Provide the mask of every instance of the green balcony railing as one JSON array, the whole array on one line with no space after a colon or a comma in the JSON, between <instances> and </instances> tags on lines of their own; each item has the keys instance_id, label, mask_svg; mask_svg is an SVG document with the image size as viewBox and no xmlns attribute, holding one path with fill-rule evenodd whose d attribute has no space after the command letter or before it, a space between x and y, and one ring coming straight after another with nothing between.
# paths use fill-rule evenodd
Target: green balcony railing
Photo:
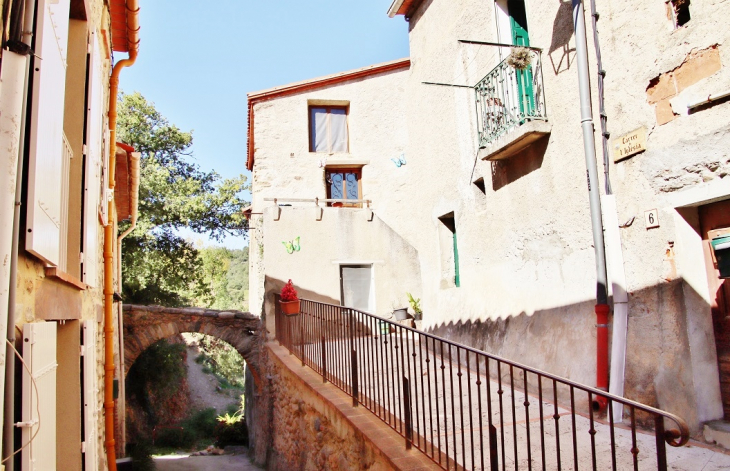
<instances>
[{"instance_id":1,"label":"green balcony railing","mask_svg":"<svg viewBox=\"0 0 730 471\"><path fill-rule=\"evenodd\" d=\"M537 48L529 48L529 65L522 69L515 68L510 63L509 57L502 61L475 86L477 115L479 135L479 147L483 148L493 141L508 133L513 129L529 121L536 120L547 120L544 92L541 56L541 50Z\"/></svg>"}]
</instances>

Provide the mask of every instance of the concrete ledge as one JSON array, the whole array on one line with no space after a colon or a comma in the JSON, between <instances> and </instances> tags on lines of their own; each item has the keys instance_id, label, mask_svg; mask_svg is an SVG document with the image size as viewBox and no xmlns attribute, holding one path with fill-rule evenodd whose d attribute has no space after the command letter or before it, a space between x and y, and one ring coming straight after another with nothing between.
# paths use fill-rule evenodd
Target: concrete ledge
<instances>
[{"instance_id":1,"label":"concrete ledge","mask_svg":"<svg viewBox=\"0 0 730 471\"><path fill-rule=\"evenodd\" d=\"M325 406L336 412L355 430L359 431L364 438L392 469L405 471L426 470L443 470L426 455L416 449L406 450L405 445L405 439L363 406L353 407L351 397L330 383L323 383L322 377L310 368L302 366L300 360L293 355L290 355L288 350L274 342L268 342L266 346L274 357L295 376L316 396L324 402Z\"/></svg>"},{"instance_id":2,"label":"concrete ledge","mask_svg":"<svg viewBox=\"0 0 730 471\"><path fill-rule=\"evenodd\" d=\"M704 437L707 442L715 444L727 450L730 450L730 423L721 420L704 423Z\"/></svg>"},{"instance_id":3,"label":"concrete ledge","mask_svg":"<svg viewBox=\"0 0 730 471\"><path fill-rule=\"evenodd\" d=\"M539 121L530 121L514 128L499 138L489 144L484 148L479 150L478 155L478 159L494 161L508 158L518 153L542 137L550 134L552 125L545 121L537 120Z\"/></svg>"}]
</instances>

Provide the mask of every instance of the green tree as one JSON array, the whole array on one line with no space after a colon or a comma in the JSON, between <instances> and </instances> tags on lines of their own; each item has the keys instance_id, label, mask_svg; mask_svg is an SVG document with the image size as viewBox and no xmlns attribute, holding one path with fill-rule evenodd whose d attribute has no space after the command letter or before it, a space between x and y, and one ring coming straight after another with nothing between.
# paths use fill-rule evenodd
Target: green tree
<instances>
[{"instance_id":1,"label":"green tree","mask_svg":"<svg viewBox=\"0 0 730 471\"><path fill-rule=\"evenodd\" d=\"M201 265L202 282L206 289L199 295L191 291L189 295L197 306L218 309L227 309L248 310L246 298L248 286L248 248L233 250L223 247L205 247L198 250Z\"/></svg>"},{"instance_id":2,"label":"green tree","mask_svg":"<svg viewBox=\"0 0 730 471\"><path fill-rule=\"evenodd\" d=\"M240 194L247 188L245 176L224 180L215 171L205 172L191 159L192 132L184 132L169 122L139 92L120 95L118 104L117 139L134 147L142 155L138 227L123 241L123 284L125 299L129 302L175 306L189 304L191 300L209 296L211 284L206 282L201 272L206 262L192 244L178 235L178 229L188 228L199 234L206 234L214 240L220 240L227 235L245 235L249 226L241 211L247 203ZM129 225L122 223L119 230L123 230Z\"/></svg>"}]
</instances>

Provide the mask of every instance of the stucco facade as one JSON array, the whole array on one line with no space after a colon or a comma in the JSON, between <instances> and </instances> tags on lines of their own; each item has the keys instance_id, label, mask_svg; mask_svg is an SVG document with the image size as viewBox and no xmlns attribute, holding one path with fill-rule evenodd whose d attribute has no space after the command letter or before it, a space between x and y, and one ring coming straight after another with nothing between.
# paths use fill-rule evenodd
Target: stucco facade
<instances>
[{"instance_id":1,"label":"stucco facade","mask_svg":"<svg viewBox=\"0 0 730 471\"><path fill-rule=\"evenodd\" d=\"M8 317L16 332L16 348L27 364L14 360L5 362L5 366L15 365L18 380L9 392L21 414L5 418L6 423L24 422L22 440L9 443L16 449L23 447L14 469L109 469L105 448L111 441L105 426L104 395L105 328L111 328L115 365L114 377L121 378L118 303L113 306L112 326L105 322L105 278L113 277L112 291L119 291L117 253L104 253L104 229L110 223L116 240L117 223L136 211L136 187L129 178L140 157L127 146L116 150L117 174L113 177L109 129L110 76L112 72L112 52L128 52L128 9L137 13L134 2L91 0L30 1L13 3L13 20L21 30L9 29L10 38L32 44L35 55L26 56L19 42L3 50L0 104L2 153L0 160L11 176L9 197L3 181L3 215L2 232L3 268L0 293L12 297L10 309L1 311L3 333ZM8 97L16 94L28 103L27 109L9 106ZM12 239L15 232L18 246L6 254L5 241ZM123 427L116 421L117 446L123 442ZM115 182L124 198L113 199ZM20 208L19 219L13 222L13 206ZM21 189L17 205L15 194L16 181ZM8 131L6 120L12 120L16 127ZM31 80L24 85L26 66ZM4 458L15 450L3 449ZM109 263L105 274L105 257Z\"/></svg>"},{"instance_id":2,"label":"stucco facade","mask_svg":"<svg viewBox=\"0 0 730 471\"><path fill-rule=\"evenodd\" d=\"M392 213L410 199L402 188L410 177L410 164L396 166L391 159L399 159L406 146L405 101L405 84L408 61L398 61L365 70L366 78L332 77L321 79L337 81L308 90L309 82L295 85L290 95L276 97L254 104L255 122L253 138L255 153L253 172L250 266L250 310L259 315L266 308L268 329L273 333L273 296L289 278L293 280L301 296L336 303L340 302L340 266L371 266L373 282L373 310L380 315L388 315L394 308L406 306L406 290L420 297L420 276L417 250L379 215ZM308 107L335 104L348 106L349 152L327 153L310 152ZM361 167L361 199L371 200L360 208L335 208L322 201L317 207L314 198L328 198L325 177L327 168ZM290 254L282 243L292 241L299 237L300 250ZM272 198L278 198L284 206L275 206ZM303 198L309 201L290 201Z\"/></svg>"},{"instance_id":3,"label":"stucco facade","mask_svg":"<svg viewBox=\"0 0 730 471\"><path fill-rule=\"evenodd\" d=\"M409 22L410 68L386 78L375 76L350 84L326 84L299 94L255 103L254 147L248 149L253 171L251 306L271 309L270 296L290 277L306 296L341 302L338 272L324 269L339 259L384 260L382 271L393 274L383 282L398 289L378 288L376 314L387 314L409 290L422 299L423 329L587 384L596 383L596 270L586 180L571 3L524 1L530 45L541 49L541 70L533 63L547 109L546 136L508 158L491 162L480 148L474 86L509 54L509 48L459 42L463 40L505 43L506 1L448 0L394 1L391 13L405 14ZM609 131L607 167L612 195L606 195L595 48L589 4L586 16L592 101L611 294L627 309L626 328L612 315L611 391L683 416L697 437L703 423L724 416L713 313L722 297L710 278L716 275L706 260L709 204L730 199L730 105L721 100L687 109L703 99L730 90L728 33L721 23L730 13L723 1L689 5L691 19L678 28L669 3L598 0L599 39L606 76L604 98ZM320 155L307 152L307 100L350 100L351 156L328 156L328 163L338 158L363 159L363 197L373 199L373 218L388 231L373 231L364 209L325 208L321 222L313 203L304 208L279 207L263 198L325 198ZM615 140L639 128L646 128L645 151L614 162ZM452 232L458 234L458 285L454 282ZM288 255L281 243L300 236L302 250ZM509 145L526 121L500 138ZM396 168L389 158L403 153L407 164ZM405 256L380 258L395 247ZM371 105L363 110L356 103L365 95ZM386 80L397 80L397 87L380 85ZM355 111L372 114L369 123ZM344 233L340 226L363 228ZM644 219L654 209L651 225Z\"/></svg>"}]
</instances>

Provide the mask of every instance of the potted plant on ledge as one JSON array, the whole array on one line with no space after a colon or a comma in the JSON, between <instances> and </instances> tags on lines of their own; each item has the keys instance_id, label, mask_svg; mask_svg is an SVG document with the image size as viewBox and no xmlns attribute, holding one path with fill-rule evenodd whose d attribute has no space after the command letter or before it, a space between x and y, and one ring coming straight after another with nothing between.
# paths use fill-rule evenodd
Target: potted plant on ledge
<instances>
[{"instance_id":1,"label":"potted plant on ledge","mask_svg":"<svg viewBox=\"0 0 730 471\"><path fill-rule=\"evenodd\" d=\"M298 297L297 292L293 285L291 278L282 289L280 295L280 301L279 301L282 313L286 315L297 315L300 311L300 301Z\"/></svg>"}]
</instances>

